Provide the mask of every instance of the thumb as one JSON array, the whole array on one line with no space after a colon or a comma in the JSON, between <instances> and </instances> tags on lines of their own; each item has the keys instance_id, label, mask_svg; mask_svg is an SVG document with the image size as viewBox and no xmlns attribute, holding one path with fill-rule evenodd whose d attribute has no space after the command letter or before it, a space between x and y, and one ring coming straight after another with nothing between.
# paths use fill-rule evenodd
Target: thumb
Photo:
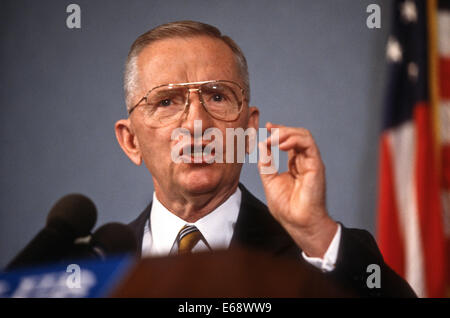
<instances>
[{"instance_id":1,"label":"thumb","mask_svg":"<svg viewBox=\"0 0 450 318\"><path fill-rule=\"evenodd\" d=\"M258 167L259 173L264 187L272 180L272 179L278 175L278 171L275 166L274 161L273 155L272 155L270 147L266 141L258 143L259 156Z\"/></svg>"}]
</instances>

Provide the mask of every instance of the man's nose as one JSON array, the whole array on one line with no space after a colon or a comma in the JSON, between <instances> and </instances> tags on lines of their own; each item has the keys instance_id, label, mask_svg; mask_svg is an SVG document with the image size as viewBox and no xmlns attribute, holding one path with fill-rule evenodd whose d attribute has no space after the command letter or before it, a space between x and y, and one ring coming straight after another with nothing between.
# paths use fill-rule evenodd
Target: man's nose
<instances>
[{"instance_id":1,"label":"man's nose","mask_svg":"<svg viewBox=\"0 0 450 318\"><path fill-rule=\"evenodd\" d=\"M202 124L202 135L205 130L213 125L213 119L206 110L201 102L200 98L200 94L198 90L190 90L188 97L188 103L186 111L184 115L181 127L189 130L194 135L194 122L200 120Z\"/></svg>"}]
</instances>

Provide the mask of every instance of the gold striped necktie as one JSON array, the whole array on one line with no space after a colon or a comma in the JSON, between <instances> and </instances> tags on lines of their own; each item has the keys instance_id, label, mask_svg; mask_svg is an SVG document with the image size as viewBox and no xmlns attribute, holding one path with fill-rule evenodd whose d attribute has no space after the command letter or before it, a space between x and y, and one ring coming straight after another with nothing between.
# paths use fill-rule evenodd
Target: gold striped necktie
<instances>
[{"instance_id":1,"label":"gold striped necktie","mask_svg":"<svg viewBox=\"0 0 450 318\"><path fill-rule=\"evenodd\" d=\"M191 253L192 250L195 245L202 239L202 235L198 229L195 226L191 225L186 225L185 224L178 234L177 238L178 246L178 254L187 254Z\"/></svg>"}]
</instances>

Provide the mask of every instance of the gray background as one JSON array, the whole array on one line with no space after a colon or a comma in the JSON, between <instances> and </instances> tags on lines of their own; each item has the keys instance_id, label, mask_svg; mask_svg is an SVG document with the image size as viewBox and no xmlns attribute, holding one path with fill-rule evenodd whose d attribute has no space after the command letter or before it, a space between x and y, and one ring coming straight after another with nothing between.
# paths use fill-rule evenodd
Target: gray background
<instances>
[{"instance_id":1,"label":"gray background","mask_svg":"<svg viewBox=\"0 0 450 318\"><path fill-rule=\"evenodd\" d=\"M249 62L253 105L261 108L261 125L269 120L275 123L305 127L311 130L321 150L327 169L329 213L336 219L351 227L363 228L375 233L376 213L378 142L386 72L384 58L391 11L389 1L322 0L318 1L199 1L9 1L2 0L0 6L0 130L0 146L2 150L0 165L0 266L5 265L40 229L52 204L63 195L74 192L86 194L96 203L99 213L98 224L113 221L128 222L135 218L150 200L153 189L150 176L145 167L135 167L122 152L116 141L113 128L114 122L126 115L122 87L123 64L130 45L137 36L159 24L182 19L191 19L213 24L232 37L242 48ZM260 198L265 199L255 164L246 164L241 181ZM367 29L366 24L366 6L371 3L378 3L382 10L382 29ZM81 29L67 29L66 24L66 6L73 2L81 6Z\"/></svg>"}]
</instances>

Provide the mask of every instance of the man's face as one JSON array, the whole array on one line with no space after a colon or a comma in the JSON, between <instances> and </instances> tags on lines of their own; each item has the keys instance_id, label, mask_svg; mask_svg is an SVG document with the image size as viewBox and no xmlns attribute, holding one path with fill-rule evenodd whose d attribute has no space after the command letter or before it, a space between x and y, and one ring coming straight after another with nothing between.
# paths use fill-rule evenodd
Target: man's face
<instances>
[{"instance_id":1,"label":"man's face","mask_svg":"<svg viewBox=\"0 0 450 318\"><path fill-rule=\"evenodd\" d=\"M234 187L238 182L242 163L174 163L171 156L172 148L179 140L171 140L172 132L178 128L189 129L194 143L194 120L200 120L202 124L202 133L209 128L215 127L222 132L224 145L226 136L226 128L236 128L241 127L245 129L250 126L257 129L258 121L258 112L256 108L245 105L240 115L235 121L227 122L215 119L208 114L200 102L198 93L193 91L190 95L190 105L188 113L184 115L177 121L166 126L156 128L150 127L144 123L145 110L138 106L129 117L130 130L135 137L138 152L153 177L156 190L175 193L203 194L216 191L220 188ZM135 103L152 88L161 84L195 82L211 80L228 80L233 81L244 87L231 49L220 40L203 36L185 38L175 38L158 41L143 49L138 58L138 70L141 90L136 95ZM224 146L223 151L224 162L226 157L226 150Z\"/></svg>"}]
</instances>

